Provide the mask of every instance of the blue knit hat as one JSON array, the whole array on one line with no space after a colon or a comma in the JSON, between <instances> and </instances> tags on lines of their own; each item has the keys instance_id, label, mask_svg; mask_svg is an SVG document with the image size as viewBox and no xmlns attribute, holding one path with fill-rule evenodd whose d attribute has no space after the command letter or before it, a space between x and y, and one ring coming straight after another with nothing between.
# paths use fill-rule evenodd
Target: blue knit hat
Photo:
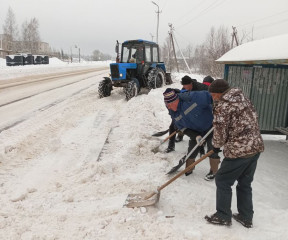
<instances>
[{"instance_id":1,"label":"blue knit hat","mask_svg":"<svg viewBox=\"0 0 288 240\"><path fill-rule=\"evenodd\" d=\"M173 89L169 88L167 88L163 94L165 103L171 103L178 99L178 96Z\"/></svg>"}]
</instances>

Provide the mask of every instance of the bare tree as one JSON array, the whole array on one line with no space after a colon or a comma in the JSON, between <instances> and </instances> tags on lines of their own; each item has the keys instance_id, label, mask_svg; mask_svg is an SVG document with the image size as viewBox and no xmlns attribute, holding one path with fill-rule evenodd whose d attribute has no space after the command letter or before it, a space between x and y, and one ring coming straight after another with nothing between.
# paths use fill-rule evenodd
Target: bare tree
<instances>
[{"instance_id":1,"label":"bare tree","mask_svg":"<svg viewBox=\"0 0 288 240\"><path fill-rule=\"evenodd\" d=\"M196 47L194 55L194 62L197 66L198 72L205 75L210 75L216 77L222 77L224 70L224 65L216 63L215 61L228 51L230 50L230 42L229 44L230 37L227 28L222 26L216 30L213 26L211 29L204 44Z\"/></svg>"},{"instance_id":2,"label":"bare tree","mask_svg":"<svg viewBox=\"0 0 288 240\"><path fill-rule=\"evenodd\" d=\"M36 18L32 18L29 23L27 20L22 24L22 37L23 51L27 51L31 53L32 54L37 54L37 52L39 48L39 44L41 40L40 38L39 29L39 23L37 19Z\"/></svg>"},{"instance_id":3,"label":"bare tree","mask_svg":"<svg viewBox=\"0 0 288 240\"><path fill-rule=\"evenodd\" d=\"M7 42L7 46L8 50L12 50L14 52L16 51L17 47L13 42L18 40L18 27L16 21L15 15L11 7L9 7L3 28L4 38L3 40Z\"/></svg>"}]
</instances>

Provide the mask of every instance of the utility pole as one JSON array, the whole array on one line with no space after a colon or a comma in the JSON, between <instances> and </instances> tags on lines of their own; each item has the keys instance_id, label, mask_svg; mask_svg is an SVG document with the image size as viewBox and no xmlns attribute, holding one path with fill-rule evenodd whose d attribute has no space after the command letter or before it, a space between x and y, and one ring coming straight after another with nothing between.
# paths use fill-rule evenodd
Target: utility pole
<instances>
[{"instance_id":1,"label":"utility pole","mask_svg":"<svg viewBox=\"0 0 288 240\"><path fill-rule=\"evenodd\" d=\"M80 46L79 49L79 64L80 62L80 57L81 59L80 54Z\"/></svg>"},{"instance_id":2,"label":"utility pole","mask_svg":"<svg viewBox=\"0 0 288 240\"><path fill-rule=\"evenodd\" d=\"M152 33L150 33L152 39L152 43L153 41L154 35L153 37Z\"/></svg>"},{"instance_id":3,"label":"utility pole","mask_svg":"<svg viewBox=\"0 0 288 240\"><path fill-rule=\"evenodd\" d=\"M232 36L231 48L233 48L234 42L234 38L236 43L237 47L239 44L238 40L236 27L234 27L232 26L233 31Z\"/></svg>"},{"instance_id":4,"label":"utility pole","mask_svg":"<svg viewBox=\"0 0 288 240\"><path fill-rule=\"evenodd\" d=\"M177 70L178 73L179 71L179 69L177 60L175 48L174 44L173 35L173 28L171 23L168 24L168 25L170 28L170 33L169 31L170 39L170 40L172 44L174 56L176 64Z\"/></svg>"},{"instance_id":5,"label":"utility pole","mask_svg":"<svg viewBox=\"0 0 288 240\"><path fill-rule=\"evenodd\" d=\"M72 64L73 60L73 56L72 51L72 46L70 46L70 50L71 56L70 54L71 57L70 59Z\"/></svg>"},{"instance_id":6,"label":"utility pole","mask_svg":"<svg viewBox=\"0 0 288 240\"><path fill-rule=\"evenodd\" d=\"M157 29L156 42L158 45L158 37L159 23L159 15L162 11L160 13L158 4L156 4L153 0L152 2L153 4L157 6L158 10L157 12L156 10L157 16Z\"/></svg>"}]
</instances>

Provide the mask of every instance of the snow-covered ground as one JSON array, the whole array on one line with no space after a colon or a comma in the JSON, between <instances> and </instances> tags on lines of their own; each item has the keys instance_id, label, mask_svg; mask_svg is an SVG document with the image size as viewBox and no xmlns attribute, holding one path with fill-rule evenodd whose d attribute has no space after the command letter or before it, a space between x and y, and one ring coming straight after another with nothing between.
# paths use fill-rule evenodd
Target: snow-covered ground
<instances>
[{"instance_id":1,"label":"snow-covered ground","mask_svg":"<svg viewBox=\"0 0 288 240\"><path fill-rule=\"evenodd\" d=\"M155 154L150 150L160 143L161 138L151 137L151 134L168 128L170 121L162 96L165 87L141 94L127 102L122 89L114 89L110 97L99 99L97 93L97 85L88 89L47 110L37 114L14 127L0 133L0 239L22 239L26 240L53 239L156 239L226 240L255 240L288 239L287 221L288 217L288 164L287 160L288 144L284 136L264 135L266 149L259 160L253 184L254 212L254 228L248 230L234 220L231 227L216 226L206 223L204 216L215 212L216 198L216 189L214 181L208 182L203 179L209 168L207 159L197 165L193 174L187 177L183 176L162 190L159 203L155 206L131 209L123 207L126 198L129 193L137 193L145 191L152 191L170 179L166 174L185 153L188 143L187 137L175 146L177 151L167 154L162 151ZM45 70L37 66L31 66L30 72L23 71L22 74L42 74ZM179 82L184 73L173 75L174 87L181 87ZM9 69L9 77L20 76L19 71L22 67L13 67L14 72ZM233 192L232 212L236 212L235 186ZM71 71L70 65L57 66L62 71ZM192 75L200 82L204 76ZM166 144L162 144L161 150L165 150ZM102 80L96 77L95 81Z\"/></svg>"}]
</instances>

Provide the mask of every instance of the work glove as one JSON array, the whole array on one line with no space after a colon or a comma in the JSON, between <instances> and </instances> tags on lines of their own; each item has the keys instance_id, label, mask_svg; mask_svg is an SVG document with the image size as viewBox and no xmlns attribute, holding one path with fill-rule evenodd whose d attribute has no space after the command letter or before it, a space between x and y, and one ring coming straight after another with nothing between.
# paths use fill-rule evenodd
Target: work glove
<instances>
[{"instance_id":1,"label":"work glove","mask_svg":"<svg viewBox=\"0 0 288 240\"><path fill-rule=\"evenodd\" d=\"M217 148L213 147L214 154L215 153L219 153L223 151L219 149L221 148Z\"/></svg>"}]
</instances>

